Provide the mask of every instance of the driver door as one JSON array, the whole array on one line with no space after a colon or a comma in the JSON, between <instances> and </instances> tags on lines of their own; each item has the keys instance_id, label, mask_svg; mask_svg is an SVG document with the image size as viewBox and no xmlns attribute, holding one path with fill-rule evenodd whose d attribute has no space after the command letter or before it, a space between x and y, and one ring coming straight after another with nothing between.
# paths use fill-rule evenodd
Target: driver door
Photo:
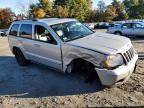
<instances>
[{"instance_id":1,"label":"driver door","mask_svg":"<svg viewBox=\"0 0 144 108\"><path fill-rule=\"evenodd\" d=\"M48 30L47 28L42 25L35 25L34 28L34 33L35 41L33 43L33 60L49 66L59 70L62 70L62 65L61 54L61 50L60 45L54 38Z\"/></svg>"}]
</instances>

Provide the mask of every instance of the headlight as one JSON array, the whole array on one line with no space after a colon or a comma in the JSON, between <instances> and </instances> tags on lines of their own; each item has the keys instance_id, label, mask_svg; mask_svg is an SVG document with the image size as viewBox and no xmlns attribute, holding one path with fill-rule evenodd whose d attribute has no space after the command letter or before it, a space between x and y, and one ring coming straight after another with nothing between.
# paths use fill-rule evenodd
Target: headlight
<instances>
[{"instance_id":1,"label":"headlight","mask_svg":"<svg viewBox=\"0 0 144 108\"><path fill-rule=\"evenodd\" d=\"M119 54L115 55L113 55L106 57L106 58L103 62L103 66L106 68L110 69L111 68L115 68L115 67L123 65L124 63L123 57Z\"/></svg>"}]
</instances>

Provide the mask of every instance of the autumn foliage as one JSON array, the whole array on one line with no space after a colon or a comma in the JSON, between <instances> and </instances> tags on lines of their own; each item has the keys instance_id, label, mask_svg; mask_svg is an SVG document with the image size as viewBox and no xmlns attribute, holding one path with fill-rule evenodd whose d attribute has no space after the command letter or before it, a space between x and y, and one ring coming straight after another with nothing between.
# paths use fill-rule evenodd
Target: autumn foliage
<instances>
[{"instance_id":1,"label":"autumn foliage","mask_svg":"<svg viewBox=\"0 0 144 108\"><path fill-rule=\"evenodd\" d=\"M10 9L0 9L0 28L7 28L10 24L12 21L12 16L11 15L12 13Z\"/></svg>"},{"instance_id":2,"label":"autumn foliage","mask_svg":"<svg viewBox=\"0 0 144 108\"><path fill-rule=\"evenodd\" d=\"M46 14L47 13L43 10L45 9L40 8L36 8L34 11L34 13L33 13L36 18L43 18Z\"/></svg>"},{"instance_id":3,"label":"autumn foliage","mask_svg":"<svg viewBox=\"0 0 144 108\"><path fill-rule=\"evenodd\" d=\"M61 17L65 18L69 16L69 13L67 8L60 6L56 6L56 7L53 11L53 17L57 17L61 18Z\"/></svg>"},{"instance_id":4,"label":"autumn foliage","mask_svg":"<svg viewBox=\"0 0 144 108\"><path fill-rule=\"evenodd\" d=\"M113 15L116 15L117 13L117 7L116 9L113 5L109 5L108 4L107 9L109 9Z\"/></svg>"}]
</instances>

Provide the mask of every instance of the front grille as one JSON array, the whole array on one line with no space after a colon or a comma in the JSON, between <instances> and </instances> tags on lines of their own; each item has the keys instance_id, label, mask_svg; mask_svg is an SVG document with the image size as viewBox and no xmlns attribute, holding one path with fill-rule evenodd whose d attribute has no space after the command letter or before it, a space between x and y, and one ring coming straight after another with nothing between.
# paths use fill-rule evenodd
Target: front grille
<instances>
[{"instance_id":1,"label":"front grille","mask_svg":"<svg viewBox=\"0 0 144 108\"><path fill-rule=\"evenodd\" d=\"M129 50L124 53L123 54L124 59L126 64L130 62L133 58L134 56L134 52L133 48L130 48Z\"/></svg>"}]
</instances>

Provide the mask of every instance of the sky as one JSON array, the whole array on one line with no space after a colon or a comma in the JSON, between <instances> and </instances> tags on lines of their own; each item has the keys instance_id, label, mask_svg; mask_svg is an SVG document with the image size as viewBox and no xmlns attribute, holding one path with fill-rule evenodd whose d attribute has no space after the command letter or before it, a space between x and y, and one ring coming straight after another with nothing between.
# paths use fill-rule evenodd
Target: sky
<instances>
[{"instance_id":1,"label":"sky","mask_svg":"<svg viewBox=\"0 0 144 108\"><path fill-rule=\"evenodd\" d=\"M39 0L0 0L0 8L11 8L13 12L17 13L15 14L19 14L19 13L27 11L29 3L30 4L31 3L35 3ZM92 0L93 2L93 8L96 7L99 0ZM112 1L113 0L103 0L106 4L110 4ZM18 4L22 4L23 6L24 7L20 7L20 5ZM23 5L24 3L25 5Z\"/></svg>"}]
</instances>

